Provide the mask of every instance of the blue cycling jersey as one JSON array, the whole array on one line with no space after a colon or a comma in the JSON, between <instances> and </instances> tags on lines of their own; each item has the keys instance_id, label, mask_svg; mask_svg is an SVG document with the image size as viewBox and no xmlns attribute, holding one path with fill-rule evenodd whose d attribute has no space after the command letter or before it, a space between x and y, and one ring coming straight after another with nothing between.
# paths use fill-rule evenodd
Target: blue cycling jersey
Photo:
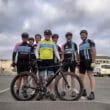
<instances>
[{"instance_id":1,"label":"blue cycling jersey","mask_svg":"<svg viewBox=\"0 0 110 110\"><path fill-rule=\"evenodd\" d=\"M30 57L31 49L30 45L26 42L22 42L24 43L21 43L15 46L17 47L14 48L14 52L17 53L18 53L17 60L18 61L29 61Z\"/></svg>"},{"instance_id":2,"label":"blue cycling jersey","mask_svg":"<svg viewBox=\"0 0 110 110\"><path fill-rule=\"evenodd\" d=\"M71 41L67 41L62 47L62 51L64 52L64 60L69 60L67 59L74 61L75 59L75 55L77 51L77 47L76 43L75 43Z\"/></svg>"},{"instance_id":3,"label":"blue cycling jersey","mask_svg":"<svg viewBox=\"0 0 110 110\"><path fill-rule=\"evenodd\" d=\"M88 39L87 40L82 42L79 46L79 50L80 58L81 62L83 60L92 60L92 53L91 49L94 48L95 48L95 44L92 40Z\"/></svg>"}]
</instances>

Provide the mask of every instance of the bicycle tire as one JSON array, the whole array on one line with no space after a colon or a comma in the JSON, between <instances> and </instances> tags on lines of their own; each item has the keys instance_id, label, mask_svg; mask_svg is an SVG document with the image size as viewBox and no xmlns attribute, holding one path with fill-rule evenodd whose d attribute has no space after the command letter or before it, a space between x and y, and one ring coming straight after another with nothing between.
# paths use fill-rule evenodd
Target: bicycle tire
<instances>
[{"instance_id":1,"label":"bicycle tire","mask_svg":"<svg viewBox=\"0 0 110 110\"><path fill-rule=\"evenodd\" d=\"M18 95L16 95L16 91L14 90L16 83L16 81L20 78L22 78L26 76L27 77L29 77L29 75L32 79L33 80L36 82L36 88L37 86L37 80L34 74L30 73L31 72L28 72L24 73L22 75L22 73L18 75L15 76L11 83L10 88L11 93L14 99L18 100L19 101L27 101L31 100L37 95L36 90L35 88L35 93L31 95L31 96L27 98L23 98Z\"/></svg>"},{"instance_id":2,"label":"bicycle tire","mask_svg":"<svg viewBox=\"0 0 110 110\"><path fill-rule=\"evenodd\" d=\"M74 97L70 99L68 99L61 95L61 94L58 88L58 84L60 83L61 78L63 78L62 75L60 75L56 78L55 85L55 89L56 93L60 100L69 101L76 101L80 99L82 95L83 90L83 86L81 81L78 75L75 74L70 72L65 72L67 73L63 73L64 77L67 77L69 75L76 80L79 84L79 92L76 97Z\"/></svg>"}]
</instances>

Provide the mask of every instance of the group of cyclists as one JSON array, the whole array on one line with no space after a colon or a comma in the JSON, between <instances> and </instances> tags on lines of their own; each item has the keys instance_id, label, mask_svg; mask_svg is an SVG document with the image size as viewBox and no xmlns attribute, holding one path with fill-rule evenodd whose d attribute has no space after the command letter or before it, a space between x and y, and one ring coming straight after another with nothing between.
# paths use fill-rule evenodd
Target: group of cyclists
<instances>
[{"instance_id":1,"label":"group of cyclists","mask_svg":"<svg viewBox=\"0 0 110 110\"><path fill-rule=\"evenodd\" d=\"M75 74L75 69L78 64L79 66L79 76L82 82L83 86L83 91L82 96L87 97L88 100L94 100L95 98L95 80L93 72L93 70L95 63L96 53L95 44L92 40L88 39L88 34L87 30L81 30L80 32L80 36L82 40L82 42L79 46L79 51L77 45L73 40L73 35L71 32L67 32L65 35L66 41L61 47L57 44L59 37L59 35L57 34L52 34L52 31L48 29L44 31L44 40L40 34L36 34L35 37L35 38L29 36L29 34L25 32L26 33L22 33L21 37L23 42L17 43L13 51L12 60L12 65L14 68L16 64L18 74L23 74L21 73L27 71L31 71L35 74L38 73L39 77L43 79L45 79L45 70L47 70L47 77L51 77L58 69L58 65L60 61L61 62L63 63L63 71L65 72L69 71ZM90 82L91 93L87 96L87 94L85 82L85 74L87 71ZM49 87L50 95L50 99L51 97L54 101L56 99L54 87L54 81ZM33 62L33 61L37 61L37 63L38 67L47 67L49 68L37 68L34 66L32 66L32 70L30 70L30 64L31 64L30 61ZM42 99L42 95L40 93L38 97L37 96L37 100L38 100ZM19 80L17 85L18 87L17 93L19 93L19 90L20 82ZM64 90L62 94L64 94L65 91ZM16 62L16 58L17 56L17 60Z\"/></svg>"}]
</instances>

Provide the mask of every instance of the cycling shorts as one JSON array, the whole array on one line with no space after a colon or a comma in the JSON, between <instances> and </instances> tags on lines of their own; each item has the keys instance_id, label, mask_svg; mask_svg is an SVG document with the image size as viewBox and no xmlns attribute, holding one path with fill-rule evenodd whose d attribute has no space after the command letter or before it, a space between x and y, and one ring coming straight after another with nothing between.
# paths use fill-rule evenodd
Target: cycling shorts
<instances>
[{"instance_id":1,"label":"cycling shorts","mask_svg":"<svg viewBox=\"0 0 110 110\"><path fill-rule=\"evenodd\" d=\"M93 68L91 66L92 61L90 60L84 60L86 61L81 61L80 64L79 70L81 74L85 74L86 72L90 73L88 72L93 72Z\"/></svg>"},{"instance_id":2,"label":"cycling shorts","mask_svg":"<svg viewBox=\"0 0 110 110\"><path fill-rule=\"evenodd\" d=\"M45 76L45 70L47 70L47 76L55 75L54 74L53 67L54 69L53 64L54 66L53 60L41 60L43 61L39 62L38 67L39 65L39 75L41 76ZM50 68L50 66L51 66L51 67Z\"/></svg>"},{"instance_id":3,"label":"cycling shorts","mask_svg":"<svg viewBox=\"0 0 110 110\"><path fill-rule=\"evenodd\" d=\"M30 69L29 62L25 62L25 63L21 61L22 62L18 62L17 65L17 73L19 74L26 71L30 71Z\"/></svg>"}]
</instances>

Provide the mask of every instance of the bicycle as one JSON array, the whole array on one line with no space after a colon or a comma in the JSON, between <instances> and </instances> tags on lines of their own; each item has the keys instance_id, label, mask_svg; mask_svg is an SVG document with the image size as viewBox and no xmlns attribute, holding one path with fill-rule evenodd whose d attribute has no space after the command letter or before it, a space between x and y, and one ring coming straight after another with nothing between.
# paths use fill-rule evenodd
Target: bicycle
<instances>
[{"instance_id":1,"label":"bicycle","mask_svg":"<svg viewBox=\"0 0 110 110\"><path fill-rule=\"evenodd\" d=\"M22 101L27 101L31 100L37 95L40 93L42 93L44 97L45 96L48 94L48 89L47 89L50 84L51 84L54 79L55 79L55 92L57 96L60 100L71 101L79 100L82 95L83 90L83 86L81 81L78 75L75 74L70 72L63 72L63 64L61 63L58 65L56 65L60 67L59 68L54 75L48 78L47 79L45 82L39 80L36 76L36 75L31 72L24 72L16 76L14 76L16 77L12 80L10 88L12 96L17 100ZM18 78L22 78L22 80L19 90L19 94L16 93L17 87L16 88L17 81L20 79ZM25 91L27 95L27 97L24 97L23 95ZM72 94L73 90L75 92L74 97ZM26 80L24 82L23 79L25 76ZM39 67L42 68L49 68L47 67ZM50 66L53 67L55 66ZM34 81L34 85L33 83Z\"/></svg>"}]
</instances>

